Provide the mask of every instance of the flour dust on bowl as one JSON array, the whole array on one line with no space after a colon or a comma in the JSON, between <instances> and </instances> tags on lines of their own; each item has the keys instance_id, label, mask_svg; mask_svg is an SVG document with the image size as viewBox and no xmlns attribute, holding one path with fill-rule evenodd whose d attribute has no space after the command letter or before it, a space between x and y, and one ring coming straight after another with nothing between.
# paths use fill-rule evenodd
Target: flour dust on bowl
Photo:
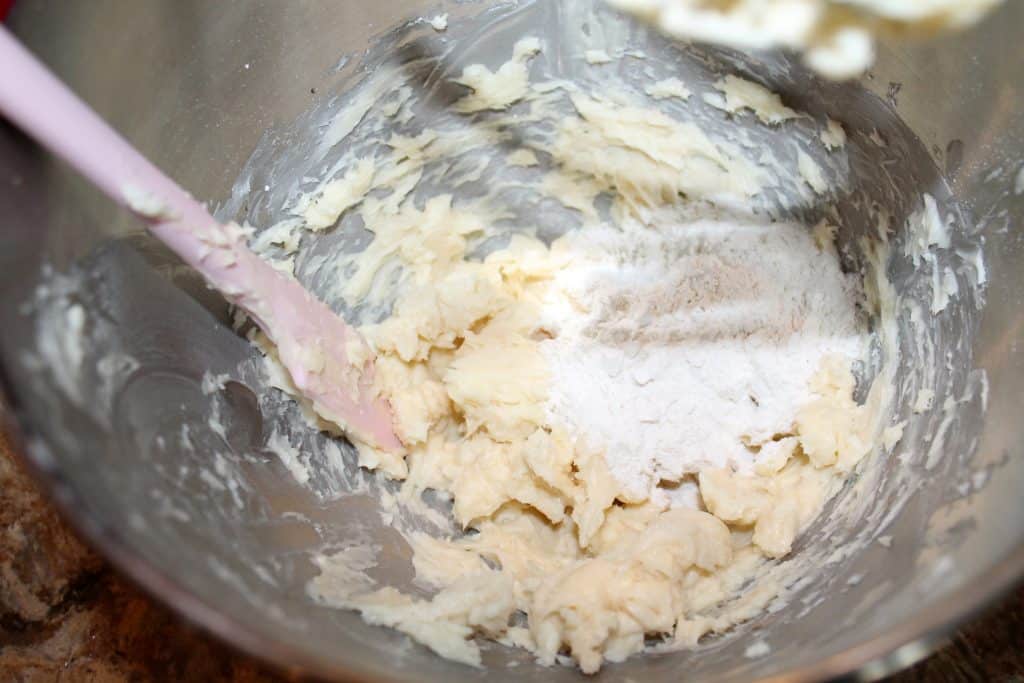
<instances>
[{"instance_id":1,"label":"flour dust on bowl","mask_svg":"<svg viewBox=\"0 0 1024 683\"><path fill-rule=\"evenodd\" d=\"M24 1L11 20L16 33L140 149L229 220L251 227L250 245L360 328L376 353L376 381L394 409L402 452L355 448L296 397L269 344L174 258L10 131L0 137L6 235L0 339L6 388L26 453L72 518L124 571L216 634L281 666L327 677L386 680L579 679L580 671L650 679L822 678L858 670L871 677L920 657L937 638L1016 580L1022 570L1019 432L1014 399L1021 377L1017 222L1024 202L1014 189L1021 165L1020 53L1007 50L1024 8L1007 5L971 31L938 43L880 45L878 63L860 82L822 82L795 59L677 43L597 2L413 4L407 3L235 7L193 3L174 16L73 3L61 13ZM67 67L74 53L95 48L95 72ZM108 36L157 35L146 46Z\"/></svg>"}]
</instances>

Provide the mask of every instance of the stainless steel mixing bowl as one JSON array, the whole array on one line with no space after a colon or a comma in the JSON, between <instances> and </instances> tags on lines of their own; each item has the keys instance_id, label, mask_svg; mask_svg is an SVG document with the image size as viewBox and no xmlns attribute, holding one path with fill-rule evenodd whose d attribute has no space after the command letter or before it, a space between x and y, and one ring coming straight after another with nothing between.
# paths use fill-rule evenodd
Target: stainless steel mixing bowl
<instances>
[{"instance_id":1,"label":"stainless steel mixing bowl","mask_svg":"<svg viewBox=\"0 0 1024 683\"><path fill-rule=\"evenodd\" d=\"M365 477L350 465L322 462L322 436L293 435L314 454L313 470L327 472L310 487L297 486L265 448L268 421L245 365L253 350L227 326L226 305L85 184L10 129L0 124L0 351L8 418L16 419L23 452L69 517L115 564L162 600L221 638L284 669L338 679L426 681L469 680L579 680L568 668L542 669L523 653L488 646L483 671L448 663L390 630L365 625L357 615L314 604L303 589L314 572L307 552L344 541L353 521L377 519L373 496L333 496ZM1019 392L1024 380L1023 244L1017 225L1024 216L1024 199L1012 186L1024 158L1023 3L1011 0L976 29L941 41L883 46L877 65L859 86L826 86L818 104L853 130L906 125L920 140L897 149L881 162L909 168L918 191L938 182L935 167L944 173L963 214L960 233L982 237L989 282L979 315L965 303L934 320L937 330L970 343L947 360L943 390L959 402L945 427L900 405L898 414L922 424L880 468L917 468L921 486L902 490L883 478L875 491L857 491L884 506L906 499L882 531L893 538L832 562L804 596L693 652L646 656L608 667L606 676L650 680L817 679L853 673L869 679L919 659L961 622L1004 592L1024 573L1024 431ZM289 124L358 77L358 59L339 65L339 57L364 50L382 35L399 47L401 39L385 32L406 18L450 11L453 21L481 10L476 4L409 0L252 2L71 0L59 3L19 0L10 21L15 32L132 142L200 198L222 206L222 215L259 217L260 207L227 201L236 178L268 128L278 147L287 148ZM104 342L102 351L78 348L70 334L36 334L47 298L60 297L89 311L83 331ZM384 547L383 579L408 583L408 549L394 531L377 520L374 539ZM925 472L919 460L940 427L946 431L941 464ZM844 539L809 536L796 553L824 552ZM811 99L806 80L775 83L792 100ZM224 389L204 390L201 379L205 372L234 374ZM763 658L743 657L754 633L772 648ZM79 275L74 287L57 275L71 269ZM891 273L898 284L914 276L905 269ZM878 97L848 95L861 86ZM210 428L211 413L225 429ZM870 176L866 157L857 168Z\"/></svg>"}]
</instances>

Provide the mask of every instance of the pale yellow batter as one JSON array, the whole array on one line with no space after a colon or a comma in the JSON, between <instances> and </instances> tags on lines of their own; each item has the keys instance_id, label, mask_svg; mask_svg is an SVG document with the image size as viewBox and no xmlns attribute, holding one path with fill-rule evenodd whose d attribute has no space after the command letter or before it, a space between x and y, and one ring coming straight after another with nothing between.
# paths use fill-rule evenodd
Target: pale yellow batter
<instances>
[{"instance_id":1,"label":"pale yellow batter","mask_svg":"<svg viewBox=\"0 0 1024 683\"><path fill-rule=\"evenodd\" d=\"M668 35L741 49L760 49L781 48L801 52L807 65L827 78L842 79L860 76L875 60L875 34L933 31L946 28L961 28L975 23L1002 0L625 0L608 0L611 4L649 20Z\"/></svg>"},{"instance_id":2,"label":"pale yellow batter","mask_svg":"<svg viewBox=\"0 0 1024 683\"><path fill-rule=\"evenodd\" d=\"M443 193L417 204L412 195L427 163L486 140L479 127L442 135L428 129L415 138L392 137L389 157L351 159L345 171L321 184L300 206L304 230L322 231L346 212L358 211L375 238L363 252L344 256L343 296L350 302L395 300L391 317L360 329L376 352L377 381L394 408L396 429L407 450L394 454L359 444L359 464L403 482L398 502L413 505L427 488L450 493L456 522L476 534L445 540L408 532L417 578L439 591L426 601L368 580L373 554L359 547L317 559L321 572L309 589L323 603L358 610L367 621L398 628L445 657L476 666L482 660L474 635L530 650L545 665L566 651L586 674L644 650L645 636L661 636L667 649L692 646L705 633L722 631L760 611L780 587L764 581L732 603L728 600L766 561L786 556L796 538L877 440L878 403L856 404L849 358L829 357L820 366L790 432L757 448L754 472L739 475L727 469L702 469L695 477L701 500L696 509L628 491L610 473L601 448L573 438L545 412L552 374L539 345L553 333L541 324L541 310L554 295L554 279L574 259L574 238L604 220L594 206L599 195L611 198L610 215L621 224L656 229L659 214L705 203L742 206L768 182L769 173L729 143L711 140L695 123L677 121L641 102L529 84L527 65L543 47L534 39L523 39L500 69L468 68L459 80L473 89L456 107L460 112L497 111L528 101L530 118L558 120L549 139L532 147L504 151L509 167L535 167L541 157L554 160L539 186L544 194L579 212L585 226L549 244L522 233L481 259L467 258L471 239L488 233L500 218L485 201L458 201ZM797 114L764 88L730 77L720 87L729 112L752 108L766 125L779 126ZM653 97L689 97L683 83L660 83L653 90ZM816 232L822 259L835 258L828 228ZM574 112L554 116L553 101L567 96ZM842 128L823 131L830 147L840 147Z\"/></svg>"}]
</instances>

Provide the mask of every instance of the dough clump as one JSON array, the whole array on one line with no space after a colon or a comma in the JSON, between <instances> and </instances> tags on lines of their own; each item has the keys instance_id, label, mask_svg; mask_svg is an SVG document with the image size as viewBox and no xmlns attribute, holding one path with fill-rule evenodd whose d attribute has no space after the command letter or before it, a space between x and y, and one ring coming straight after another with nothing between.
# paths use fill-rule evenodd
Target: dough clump
<instances>
[{"instance_id":1,"label":"dough clump","mask_svg":"<svg viewBox=\"0 0 1024 683\"><path fill-rule=\"evenodd\" d=\"M859 76L871 66L875 57L874 38L877 33L926 32L944 28L960 28L977 22L1002 0L734 0L726 3L715 0L608 0L611 4L651 22L668 35L741 49L758 50L780 48L802 52L806 63L821 75L838 80Z\"/></svg>"}]
</instances>

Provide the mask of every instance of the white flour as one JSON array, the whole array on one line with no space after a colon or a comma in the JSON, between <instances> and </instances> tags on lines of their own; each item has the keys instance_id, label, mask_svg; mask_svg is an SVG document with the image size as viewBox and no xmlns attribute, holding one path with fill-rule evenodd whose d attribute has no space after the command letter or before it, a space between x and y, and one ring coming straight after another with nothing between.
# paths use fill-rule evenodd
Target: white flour
<instances>
[{"instance_id":1,"label":"white flour","mask_svg":"<svg viewBox=\"0 0 1024 683\"><path fill-rule=\"evenodd\" d=\"M677 218L654 229L635 226L625 231L599 227L583 231L574 246L572 263L556 278L556 286L545 306L545 326L555 337L541 344L553 376L548 418L567 427L571 436L607 449L606 458L613 475L638 499L654 494L659 481L677 481L706 467L726 467L745 472L752 470L759 446L779 435L792 434L798 408L810 399L808 382L827 353L855 357L862 341L855 311L857 293L854 279L842 274L830 241L820 250L812 233L797 224L744 223L734 218L681 222Z\"/></svg>"}]
</instances>

